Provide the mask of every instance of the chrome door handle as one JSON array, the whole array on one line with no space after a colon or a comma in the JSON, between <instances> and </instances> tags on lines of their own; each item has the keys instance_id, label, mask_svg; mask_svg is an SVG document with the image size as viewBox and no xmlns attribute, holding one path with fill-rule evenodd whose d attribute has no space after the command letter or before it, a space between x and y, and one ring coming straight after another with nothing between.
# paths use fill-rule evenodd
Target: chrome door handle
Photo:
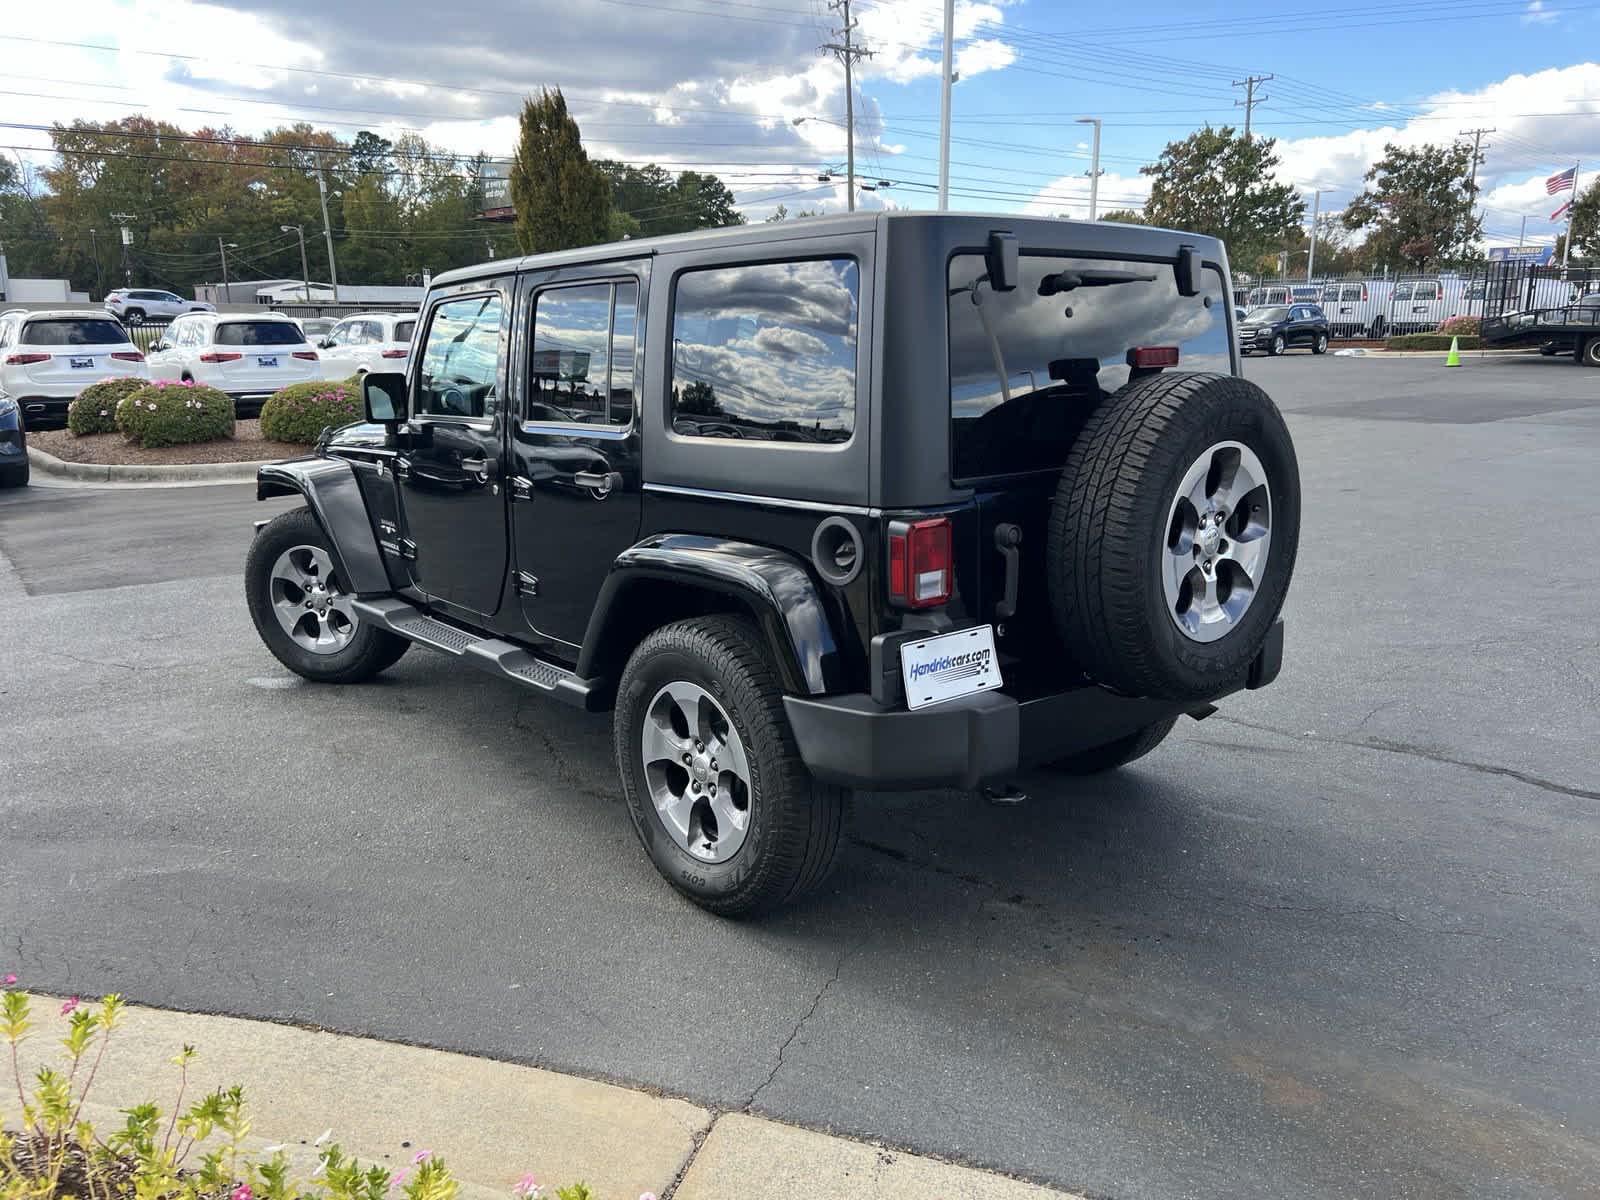
<instances>
[{"instance_id":1,"label":"chrome door handle","mask_svg":"<svg viewBox=\"0 0 1600 1200\"><path fill-rule=\"evenodd\" d=\"M576 472L572 478L576 486L593 489L601 497L608 495L612 490L621 487L623 480L620 472L585 472Z\"/></svg>"},{"instance_id":2,"label":"chrome door handle","mask_svg":"<svg viewBox=\"0 0 1600 1200\"><path fill-rule=\"evenodd\" d=\"M489 478L491 466L490 460L486 458L462 458L459 465L464 470L477 476L480 481L485 481Z\"/></svg>"}]
</instances>

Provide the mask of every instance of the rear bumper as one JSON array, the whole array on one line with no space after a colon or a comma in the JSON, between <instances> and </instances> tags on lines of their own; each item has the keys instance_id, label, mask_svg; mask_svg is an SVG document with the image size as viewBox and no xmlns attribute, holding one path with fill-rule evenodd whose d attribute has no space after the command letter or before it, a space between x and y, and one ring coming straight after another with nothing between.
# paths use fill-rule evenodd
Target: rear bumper
<instances>
[{"instance_id":1,"label":"rear bumper","mask_svg":"<svg viewBox=\"0 0 1600 1200\"><path fill-rule=\"evenodd\" d=\"M814 699L787 695L785 705L801 757L814 776L822 781L856 788L893 791L943 787L971 788L1008 779L1018 771L1115 741L1161 719L1206 708L1206 701L1172 701L1122 696L1094 685L1022 701L1002 693L983 693L913 711L882 706L866 693ZM1246 677L1211 700L1241 689L1264 687L1276 678L1282 660L1283 622L1278 620Z\"/></svg>"}]
</instances>

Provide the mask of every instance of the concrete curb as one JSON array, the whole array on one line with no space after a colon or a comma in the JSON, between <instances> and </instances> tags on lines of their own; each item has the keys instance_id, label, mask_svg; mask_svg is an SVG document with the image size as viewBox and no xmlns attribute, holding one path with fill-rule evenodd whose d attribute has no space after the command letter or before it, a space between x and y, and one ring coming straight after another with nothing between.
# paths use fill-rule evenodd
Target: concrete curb
<instances>
[{"instance_id":1,"label":"concrete curb","mask_svg":"<svg viewBox=\"0 0 1600 1200\"><path fill-rule=\"evenodd\" d=\"M745 1113L718 1114L688 1101L527 1066L263 1021L129 1006L95 1078L91 1101L98 1126L110 1127L118 1110L153 1100L169 1111L177 1077L171 1058L186 1043L198 1049L189 1071L188 1098L237 1084L244 1088L253 1121L251 1145L285 1144L297 1173L316 1164L311 1143L327 1128L346 1153L399 1171L422 1149L442 1156L462 1185L462 1200L510 1200L511 1186L528 1171L549 1188L583 1180L601 1200L636 1200L645 1192L686 1200L894 1200L940 1196L948 1200L1082 1200L1069 1194L989 1172L794 1127ZM60 1066L60 1039L68 1029L57 999L34 995L34 1032L21 1049L24 1080L42 1065Z\"/></svg>"},{"instance_id":2,"label":"concrete curb","mask_svg":"<svg viewBox=\"0 0 1600 1200\"><path fill-rule=\"evenodd\" d=\"M270 460L229 463L155 465L82 463L63 460L29 445L28 454L32 470L47 477L83 482L106 483L234 483L255 481L257 468Z\"/></svg>"}]
</instances>

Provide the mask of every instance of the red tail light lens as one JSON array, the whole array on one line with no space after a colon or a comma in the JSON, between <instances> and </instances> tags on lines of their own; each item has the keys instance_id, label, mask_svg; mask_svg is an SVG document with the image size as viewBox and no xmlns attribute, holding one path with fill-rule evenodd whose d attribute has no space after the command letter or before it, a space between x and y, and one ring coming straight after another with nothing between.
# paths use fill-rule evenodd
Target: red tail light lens
<instances>
[{"instance_id":1,"label":"red tail light lens","mask_svg":"<svg viewBox=\"0 0 1600 1200\"><path fill-rule=\"evenodd\" d=\"M889 529L889 600L896 606L913 609L931 608L947 603L953 593L952 524L947 517L915 522L892 522Z\"/></svg>"},{"instance_id":2,"label":"red tail light lens","mask_svg":"<svg viewBox=\"0 0 1600 1200\"><path fill-rule=\"evenodd\" d=\"M408 350L404 349L389 349L381 352L381 357L385 359L402 359L408 357Z\"/></svg>"},{"instance_id":3,"label":"red tail light lens","mask_svg":"<svg viewBox=\"0 0 1600 1200\"><path fill-rule=\"evenodd\" d=\"M221 363L242 360L243 354L236 352L209 351L200 355L198 360L204 363Z\"/></svg>"},{"instance_id":4,"label":"red tail light lens","mask_svg":"<svg viewBox=\"0 0 1600 1200\"><path fill-rule=\"evenodd\" d=\"M319 357L316 351L312 350L306 351L296 351L292 352L292 357L302 360L313 361L318 361Z\"/></svg>"},{"instance_id":5,"label":"red tail light lens","mask_svg":"<svg viewBox=\"0 0 1600 1200\"><path fill-rule=\"evenodd\" d=\"M132 352L126 352L119 351L112 352L110 356L113 360L131 362L141 362L145 361L145 356L141 353L136 351Z\"/></svg>"},{"instance_id":6,"label":"red tail light lens","mask_svg":"<svg viewBox=\"0 0 1600 1200\"><path fill-rule=\"evenodd\" d=\"M1129 366L1140 369L1152 369L1176 366L1179 361L1179 348L1175 346L1134 347L1128 354Z\"/></svg>"},{"instance_id":7,"label":"red tail light lens","mask_svg":"<svg viewBox=\"0 0 1600 1200\"><path fill-rule=\"evenodd\" d=\"M28 365L48 361L52 356L46 353L19 353L8 356L5 361L7 365Z\"/></svg>"}]
</instances>

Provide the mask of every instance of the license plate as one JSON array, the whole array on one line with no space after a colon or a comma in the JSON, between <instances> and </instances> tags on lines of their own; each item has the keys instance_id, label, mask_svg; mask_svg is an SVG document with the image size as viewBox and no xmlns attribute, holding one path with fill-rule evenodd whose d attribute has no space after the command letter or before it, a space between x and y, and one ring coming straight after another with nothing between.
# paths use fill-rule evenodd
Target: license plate
<instances>
[{"instance_id":1,"label":"license plate","mask_svg":"<svg viewBox=\"0 0 1600 1200\"><path fill-rule=\"evenodd\" d=\"M264 368L275 368L279 366L279 356L261 356L257 358L258 366Z\"/></svg>"},{"instance_id":2,"label":"license plate","mask_svg":"<svg viewBox=\"0 0 1600 1200\"><path fill-rule=\"evenodd\" d=\"M1001 684L992 626L984 625L903 645L901 649L901 665L908 706L912 710L980 691L997 689Z\"/></svg>"},{"instance_id":3,"label":"license plate","mask_svg":"<svg viewBox=\"0 0 1600 1200\"><path fill-rule=\"evenodd\" d=\"M92 369L96 363L93 357L69 357L69 367L73 369Z\"/></svg>"}]
</instances>

